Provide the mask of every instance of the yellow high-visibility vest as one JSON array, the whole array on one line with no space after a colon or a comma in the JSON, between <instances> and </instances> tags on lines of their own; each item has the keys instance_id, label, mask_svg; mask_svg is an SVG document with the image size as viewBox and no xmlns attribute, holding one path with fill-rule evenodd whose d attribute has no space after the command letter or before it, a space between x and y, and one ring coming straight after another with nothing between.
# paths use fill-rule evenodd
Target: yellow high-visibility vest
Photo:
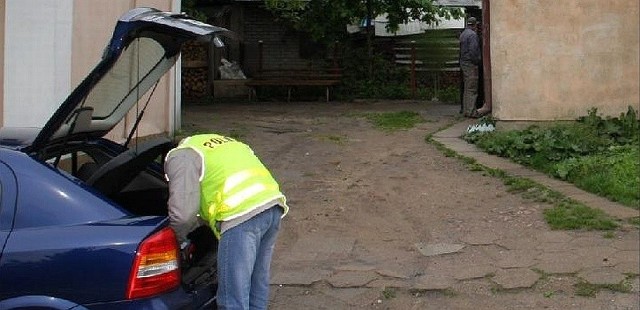
<instances>
[{"instance_id":1,"label":"yellow high-visibility vest","mask_svg":"<svg viewBox=\"0 0 640 310\"><path fill-rule=\"evenodd\" d=\"M264 165L247 145L232 138L214 134L203 134L189 137L183 140L176 149L190 148L196 151L202 159L202 170L200 176L200 182L201 194L199 215L208 222L218 238L219 234L216 223L222 221L227 221L244 215L256 208L275 200L279 200L279 204L284 208L283 217L288 211L285 196L280 192L278 184Z\"/></svg>"}]
</instances>

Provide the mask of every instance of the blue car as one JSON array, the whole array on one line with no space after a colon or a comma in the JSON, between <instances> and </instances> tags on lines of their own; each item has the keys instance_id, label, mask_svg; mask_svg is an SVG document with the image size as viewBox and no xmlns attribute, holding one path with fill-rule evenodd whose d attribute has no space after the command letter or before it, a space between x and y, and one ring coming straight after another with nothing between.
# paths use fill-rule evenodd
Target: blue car
<instances>
[{"instance_id":1,"label":"blue car","mask_svg":"<svg viewBox=\"0 0 640 310\"><path fill-rule=\"evenodd\" d=\"M189 235L195 248L186 255L177 243L175 234L169 226L167 215L168 188L162 172L162 158L173 145L169 138L131 139L142 116L141 112L127 141L120 144L104 138L129 112L143 94L153 90L158 81L175 63L183 43L195 39L219 40L217 36L229 34L225 29L198 22L182 15L164 12L149 8L137 8L123 15L118 22L102 60L60 106L43 128L0 128L0 309L199 309L215 307L216 272L215 267L215 238L209 228L203 226ZM143 110L149 102L141 99Z\"/></svg>"}]
</instances>

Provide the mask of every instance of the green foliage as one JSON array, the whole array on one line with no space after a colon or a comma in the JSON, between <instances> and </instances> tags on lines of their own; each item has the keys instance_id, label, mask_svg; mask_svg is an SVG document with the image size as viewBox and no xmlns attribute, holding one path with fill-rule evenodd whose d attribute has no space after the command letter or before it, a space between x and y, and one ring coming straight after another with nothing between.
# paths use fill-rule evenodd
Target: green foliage
<instances>
[{"instance_id":1,"label":"green foliage","mask_svg":"<svg viewBox=\"0 0 640 310\"><path fill-rule=\"evenodd\" d=\"M625 145L627 146L614 146L600 154L592 155L576 158L570 158L554 165L552 173L556 176L575 184L579 187L588 189L595 193L621 203L635 208L640 210L640 148L637 146Z\"/></svg>"},{"instance_id":2,"label":"green foliage","mask_svg":"<svg viewBox=\"0 0 640 310\"><path fill-rule=\"evenodd\" d=\"M331 42L338 40L346 35L345 25L356 23L368 16L373 17L386 13L389 23L387 27L391 30L397 30L399 25L412 20L420 20L432 24L438 23L438 16L448 19L461 17L463 12L459 9L439 6L432 0L361 0L357 1L351 0L313 0L309 1L297 0L265 0L265 5L281 19L286 21L296 29L308 32L316 41Z\"/></svg>"},{"instance_id":3,"label":"green foliage","mask_svg":"<svg viewBox=\"0 0 640 310\"><path fill-rule=\"evenodd\" d=\"M197 9L196 4L197 0L182 0L181 5L182 3L182 10L180 11L184 12L191 17L197 20L204 22L206 22L207 18L206 14L201 11ZM209 0L207 1L211 1L213 0Z\"/></svg>"},{"instance_id":4,"label":"green foliage","mask_svg":"<svg viewBox=\"0 0 640 310\"><path fill-rule=\"evenodd\" d=\"M409 80L409 75L406 69L396 67L391 63L379 55L375 55L371 61L375 70L375 74L370 75L368 71L369 61L366 57L366 49L362 47L351 46L346 48L342 60L343 72L344 72L341 85L337 92L337 96L342 99L367 98L405 99L410 97Z\"/></svg>"},{"instance_id":5,"label":"green foliage","mask_svg":"<svg viewBox=\"0 0 640 310\"><path fill-rule=\"evenodd\" d=\"M460 88L456 86L448 86L448 87L438 90L438 94L437 96L440 102L454 103L458 103L460 99Z\"/></svg>"},{"instance_id":6,"label":"green foliage","mask_svg":"<svg viewBox=\"0 0 640 310\"><path fill-rule=\"evenodd\" d=\"M586 117L580 117L575 123L560 123L549 127L531 126L525 130L497 131L487 133L475 132L464 137L466 139L492 154L510 158L515 161L564 180L571 182L584 189L640 210L640 161L640 126L635 111L630 107L627 112L615 118L610 117L604 118L598 116L596 109L591 109Z\"/></svg>"},{"instance_id":7,"label":"green foliage","mask_svg":"<svg viewBox=\"0 0 640 310\"><path fill-rule=\"evenodd\" d=\"M314 0L307 1L298 0L265 0L266 7L273 12L276 19L298 31L308 34L316 42L331 46L336 42L340 42L340 55L343 72L342 86L335 93L340 100L359 98L409 99L412 95L408 80L409 75L406 69L396 68L393 63L374 53L373 48L372 32L368 32L368 39L364 42L350 42L354 38L347 34L345 25L358 24L365 18L386 14L389 21L387 27L391 30L397 29L399 25L411 20L421 20L433 24L437 23L439 16L447 19L460 17L463 12L459 9L438 6L434 0ZM432 89L418 89L418 98L431 99L433 95ZM457 101L457 97L448 96L446 100Z\"/></svg>"},{"instance_id":8,"label":"green foliage","mask_svg":"<svg viewBox=\"0 0 640 310\"><path fill-rule=\"evenodd\" d=\"M402 112L378 113L370 113L366 115L367 119L374 123L375 126L383 130L387 130L389 131L403 129L408 129L414 127L416 124L424 121L422 117L418 113L414 112L406 111L400 111Z\"/></svg>"}]
</instances>

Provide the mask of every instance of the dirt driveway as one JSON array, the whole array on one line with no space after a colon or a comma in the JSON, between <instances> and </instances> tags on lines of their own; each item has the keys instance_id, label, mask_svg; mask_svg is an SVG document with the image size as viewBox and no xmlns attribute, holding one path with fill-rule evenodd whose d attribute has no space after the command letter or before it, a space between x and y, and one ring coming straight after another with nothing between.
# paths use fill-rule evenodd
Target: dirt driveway
<instances>
[{"instance_id":1,"label":"dirt driveway","mask_svg":"<svg viewBox=\"0 0 640 310\"><path fill-rule=\"evenodd\" d=\"M543 221L542 210L550 206L523 199L520 195L509 193L501 180L472 171L458 158L445 156L436 146L425 142L425 136L459 120L458 106L410 102L331 103L318 102L288 103L216 104L205 106L186 106L183 110L183 128L186 132L211 131L233 135L249 143L275 174L290 202L291 211L284 221L273 263L271 309L595 309L638 309L638 229L625 229L605 237L602 232L552 232ZM426 120L411 130L386 132L377 129L363 117L366 112L417 111ZM627 283L626 289L601 289L592 297L583 297L585 290L622 283ZM594 285L574 285L585 282L585 278Z\"/></svg>"}]
</instances>

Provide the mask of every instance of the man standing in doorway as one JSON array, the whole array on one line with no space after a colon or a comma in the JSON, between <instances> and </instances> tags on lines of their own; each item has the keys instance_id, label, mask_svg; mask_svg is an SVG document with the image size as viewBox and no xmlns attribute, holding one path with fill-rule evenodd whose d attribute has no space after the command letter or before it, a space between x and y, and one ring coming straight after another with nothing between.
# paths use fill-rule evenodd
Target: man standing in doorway
<instances>
[{"instance_id":1,"label":"man standing in doorway","mask_svg":"<svg viewBox=\"0 0 640 310\"><path fill-rule=\"evenodd\" d=\"M474 17L470 17L467 21L465 30L460 34L460 65L462 73L464 89L463 90L463 112L465 117L472 117L474 114L476 101L478 94L478 67L480 63L481 55L478 36L476 32L477 21Z\"/></svg>"}]
</instances>

